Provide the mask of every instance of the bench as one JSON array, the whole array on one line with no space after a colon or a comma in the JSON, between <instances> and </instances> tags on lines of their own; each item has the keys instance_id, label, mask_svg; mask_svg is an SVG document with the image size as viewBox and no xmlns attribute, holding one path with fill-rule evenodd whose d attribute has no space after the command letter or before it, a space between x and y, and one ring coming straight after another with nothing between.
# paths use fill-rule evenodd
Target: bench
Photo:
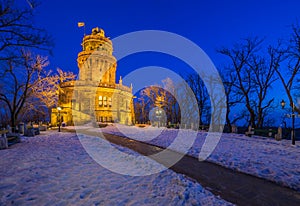
<instances>
[{"instance_id":1,"label":"bench","mask_svg":"<svg viewBox=\"0 0 300 206\"><path fill-rule=\"evenodd\" d=\"M250 126L249 125L247 132L246 130L245 135L250 137L255 134L255 135L267 137L272 137L276 132L275 130L271 129L255 129Z\"/></svg>"},{"instance_id":2,"label":"bench","mask_svg":"<svg viewBox=\"0 0 300 206\"><path fill-rule=\"evenodd\" d=\"M17 143L21 142L20 135L19 133L7 133L7 138L8 144L9 146Z\"/></svg>"},{"instance_id":3,"label":"bench","mask_svg":"<svg viewBox=\"0 0 300 206\"><path fill-rule=\"evenodd\" d=\"M247 132L246 130L245 135L251 137L253 134L254 136L255 130L254 132L254 128L253 128L250 126L249 125Z\"/></svg>"}]
</instances>

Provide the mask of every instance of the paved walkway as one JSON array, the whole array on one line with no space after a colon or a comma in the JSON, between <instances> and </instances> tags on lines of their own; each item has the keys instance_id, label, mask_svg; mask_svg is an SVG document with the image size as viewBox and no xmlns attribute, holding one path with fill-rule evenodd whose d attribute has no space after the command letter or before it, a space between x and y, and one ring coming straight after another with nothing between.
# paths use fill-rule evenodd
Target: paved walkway
<instances>
[{"instance_id":1,"label":"paved walkway","mask_svg":"<svg viewBox=\"0 0 300 206\"><path fill-rule=\"evenodd\" d=\"M218 195L224 199L235 204L244 206L251 205L277 206L278 205L287 206L300 205L300 193L288 188L280 186L278 184L256 177L228 169L223 167L206 161L202 162L193 157L185 155L180 161L170 168L171 169L176 172L184 174L200 183L204 187L216 195ZM127 147L144 155L149 155L154 154L163 150L163 148L161 148L141 142L110 134L105 134L106 139L112 143ZM97 133L93 132L87 132L83 132L90 135L97 136ZM158 162L164 164L164 161L159 159L154 159ZM179 153L173 152L175 156Z\"/></svg>"}]
</instances>

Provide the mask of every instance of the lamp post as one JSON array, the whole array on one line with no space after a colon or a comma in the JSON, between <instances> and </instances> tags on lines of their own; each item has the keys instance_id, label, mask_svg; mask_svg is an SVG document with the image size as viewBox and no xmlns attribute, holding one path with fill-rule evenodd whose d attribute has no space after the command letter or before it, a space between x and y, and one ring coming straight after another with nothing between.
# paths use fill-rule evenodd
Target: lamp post
<instances>
[{"instance_id":1,"label":"lamp post","mask_svg":"<svg viewBox=\"0 0 300 206\"><path fill-rule=\"evenodd\" d=\"M61 124L61 118L60 113L62 109L62 108L58 106L57 108L58 112L58 121L59 119L58 124L58 132L61 132L60 128Z\"/></svg>"},{"instance_id":2,"label":"lamp post","mask_svg":"<svg viewBox=\"0 0 300 206\"><path fill-rule=\"evenodd\" d=\"M291 113L292 119L292 132L291 137L292 141L292 145L295 145L295 106L293 102L292 105L292 115ZM285 102L283 99L280 103L282 107L282 109L284 108L286 103Z\"/></svg>"}]
</instances>

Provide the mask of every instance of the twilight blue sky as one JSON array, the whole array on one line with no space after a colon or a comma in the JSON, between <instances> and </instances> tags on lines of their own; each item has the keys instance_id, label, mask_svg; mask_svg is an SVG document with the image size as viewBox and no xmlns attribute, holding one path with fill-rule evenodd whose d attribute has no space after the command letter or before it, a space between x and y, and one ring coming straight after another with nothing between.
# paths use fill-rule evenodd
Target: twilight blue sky
<instances>
[{"instance_id":1,"label":"twilight blue sky","mask_svg":"<svg viewBox=\"0 0 300 206\"><path fill-rule=\"evenodd\" d=\"M224 57L216 53L216 49L225 46L230 46L235 42L245 37L254 36L266 37L268 42L273 43L279 38L286 38L291 32L290 25L300 19L300 1L296 0L223 0L184 0L151 0L136 0L132 1L118 0L88 0L82 1L74 0L70 1L52 0L44 0L39 8L37 12L37 23L47 29L54 38L55 44L52 57L50 57L50 67L54 70L58 67L78 73L76 61L77 55L81 50L81 43L83 35L83 29L77 27L77 22L84 21L86 25L86 34L90 33L91 29L98 26L104 29L107 36L113 38L126 33L141 30L162 30L176 33L189 39L202 48L209 56L217 67L221 66L224 61ZM168 67L179 73L183 73L188 69L185 64L169 56L152 53L142 53L125 58L118 63L117 75L125 75L130 71L143 66L155 65ZM283 97L280 94L277 101Z\"/></svg>"},{"instance_id":2,"label":"twilight blue sky","mask_svg":"<svg viewBox=\"0 0 300 206\"><path fill-rule=\"evenodd\" d=\"M113 38L126 33L141 30L153 29L156 30L163 30L176 33L185 37L199 45L210 57L217 67L221 64L223 57L215 53L216 48L223 46L230 46L234 42L246 37L257 35L262 37L266 37L268 41L274 41L278 38L285 38L290 32L289 26L299 18L300 1L294 0L245 0L241 1L235 0L212 0L208 1L198 0L150 0L141 1L139 0L130 1L118 0L88 0L82 1L74 0L70 1L52 0L44 0L38 10L37 23L42 25L53 35L55 42L54 54L51 58L51 65L53 68L60 67L67 70L77 71L76 58L78 53L81 49L80 45L83 35L83 29L77 28L77 21L84 21L86 24L86 33L90 32L92 28L98 26L102 28L106 31L106 35ZM119 63L118 73L123 74L128 68Z\"/></svg>"}]
</instances>

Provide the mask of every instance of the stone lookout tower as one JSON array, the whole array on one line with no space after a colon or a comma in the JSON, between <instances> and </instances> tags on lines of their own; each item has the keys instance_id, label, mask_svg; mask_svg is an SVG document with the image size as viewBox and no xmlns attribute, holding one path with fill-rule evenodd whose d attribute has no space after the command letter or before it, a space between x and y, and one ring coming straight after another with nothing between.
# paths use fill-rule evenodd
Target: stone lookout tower
<instances>
[{"instance_id":1,"label":"stone lookout tower","mask_svg":"<svg viewBox=\"0 0 300 206\"><path fill-rule=\"evenodd\" d=\"M98 28L94 28L91 35L84 36L82 45L83 51L80 52L77 59L79 70L80 68L79 79L85 81L99 81L99 77L101 77L100 82L108 84L115 85L116 75L116 58L112 55L113 49L112 43L110 39L106 37L104 31Z\"/></svg>"},{"instance_id":2,"label":"stone lookout tower","mask_svg":"<svg viewBox=\"0 0 300 206\"><path fill-rule=\"evenodd\" d=\"M60 86L58 103L57 108L52 109L51 121L52 125L56 125L62 123L69 125L73 124L74 122L83 124L91 121L104 122L117 122L125 124L132 124L134 121L134 116L132 88L122 84L122 78L116 84L116 70L117 66L116 59L113 55L113 46L111 40L105 36L104 30L97 28L92 29L92 34L84 36L82 44L82 50L78 55L77 61L79 70L78 80L73 81L61 82Z\"/></svg>"}]
</instances>

